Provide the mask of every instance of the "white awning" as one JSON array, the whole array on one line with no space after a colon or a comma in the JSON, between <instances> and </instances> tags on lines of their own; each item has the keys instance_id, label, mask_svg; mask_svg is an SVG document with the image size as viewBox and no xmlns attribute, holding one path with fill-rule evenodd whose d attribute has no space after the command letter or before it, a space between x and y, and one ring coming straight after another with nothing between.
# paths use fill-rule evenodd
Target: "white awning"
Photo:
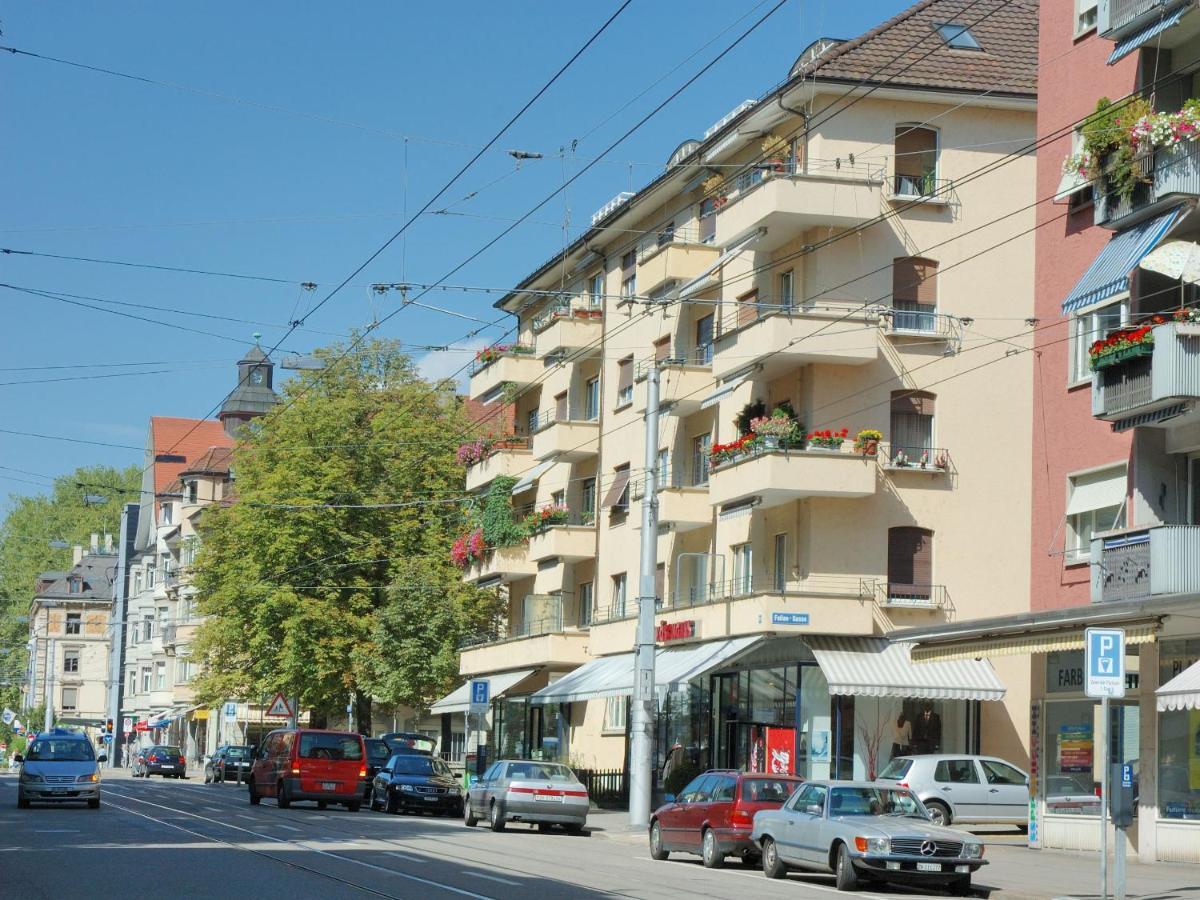
<instances>
[{"instance_id":1,"label":"white awning","mask_svg":"<svg viewBox=\"0 0 1200 900\"><path fill-rule=\"evenodd\" d=\"M1127 476L1124 468L1110 469L1087 475L1073 476L1072 487L1066 510L1068 516L1121 505L1125 503L1127 488Z\"/></svg>"},{"instance_id":2,"label":"white awning","mask_svg":"<svg viewBox=\"0 0 1200 900\"><path fill-rule=\"evenodd\" d=\"M827 680L830 694L954 700L1003 700L1006 690L988 661L975 659L940 662L914 663L911 659L912 644L907 642L890 643L886 638L846 637L822 637L805 638Z\"/></svg>"},{"instance_id":3,"label":"white awning","mask_svg":"<svg viewBox=\"0 0 1200 900\"><path fill-rule=\"evenodd\" d=\"M536 703L557 703L583 701L600 697L632 695L634 679L634 653L625 653L593 660L534 694L532 700ZM686 683L732 661L757 646L764 639L756 635L661 649L656 652L655 671L655 687L660 692Z\"/></svg>"},{"instance_id":4,"label":"white awning","mask_svg":"<svg viewBox=\"0 0 1200 900\"><path fill-rule=\"evenodd\" d=\"M718 520L722 522L751 515L759 504L757 498L751 498L751 499L728 505L721 508L718 514Z\"/></svg>"},{"instance_id":5,"label":"white awning","mask_svg":"<svg viewBox=\"0 0 1200 900\"><path fill-rule=\"evenodd\" d=\"M686 299L698 293L706 287L709 280L713 273L733 257L748 248L764 234L765 230L760 229L733 243L724 250L713 263L706 267L694 278L683 285L678 291L678 299Z\"/></svg>"},{"instance_id":6,"label":"white awning","mask_svg":"<svg viewBox=\"0 0 1200 900\"><path fill-rule=\"evenodd\" d=\"M1196 662L1162 686L1156 691L1158 712L1188 709L1200 709L1200 662Z\"/></svg>"},{"instance_id":7,"label":"white awning","mask_svg":"<svg viewBox=\"0 0 1200 900\"><path fill-rule=\"evenodd\" d=\"M701 402L700 409L706 409L718 403L732 392L749 377L749 372L735 377L727 381L715 391L704 398Z\"/></svg>"},{"instance_id":8,"label":"white awning","mask_svg":"<svg viewBox=\"0 0 1200 900\"><path fill-rule=\"evenodd\" d=\"M470 680L447 696L435 702L430 708L431 714L467 712L470 706ZM508 690L534 673L534 669L499 673L485 677L490 682L489 693L492 699L500 697Z\"/></svg>"},{"instance_id":9,"label":"white awning","mask_svg":"<svg viewBox=\"0 0 1200 900\"><path fill-rule=\"evenodd\" d=\"M555 459L550 459L539 463L535 466L515 484L511 492L514 496L532 487L536 482L550 467L554 465Z\"/></svg>"}]
</instances>

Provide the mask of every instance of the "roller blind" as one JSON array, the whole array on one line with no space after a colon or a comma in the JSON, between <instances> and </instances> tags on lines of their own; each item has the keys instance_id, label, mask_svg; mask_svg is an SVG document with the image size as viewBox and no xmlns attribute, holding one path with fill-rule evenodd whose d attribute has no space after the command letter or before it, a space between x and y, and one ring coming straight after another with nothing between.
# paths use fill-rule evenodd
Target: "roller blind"
<instances>
[{"instance_id":1,"label":"roller blind","mask_svg":"<svg viewBox=\"0 0 1200 900\"><path fill-rule=\"evenodd\" d=\"M937 301L937 279L938 263L933 260L915 257L894 258L893 267L893 301L935 306Z\"/></svg>"}]
</instances>

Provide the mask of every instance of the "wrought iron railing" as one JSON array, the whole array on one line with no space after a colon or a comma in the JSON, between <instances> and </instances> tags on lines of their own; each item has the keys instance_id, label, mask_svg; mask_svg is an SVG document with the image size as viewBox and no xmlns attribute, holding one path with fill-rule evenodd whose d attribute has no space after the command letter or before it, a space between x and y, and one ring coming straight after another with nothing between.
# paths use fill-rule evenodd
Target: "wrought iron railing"
<instances>
[{"instance_id":1,"label":"wrought iron railing","mask_svg":"<svg viewBox=\"0 0 1200 900\"><path fill-rule=\"evenodd\" d=\"M565 320L588 321L593 321L599 324L602 318L601 308L596 306L573 304L571 300L561 300L554 303L532 320L531 327L535 334L544 331L557 322Z\"/></svg>"},{"instance_id":2,"label":"wrought iron railing","mask_svg":"<svg viewBox=\"0 0 1200 900\"><path fill-rule=\"evenodd\" d=\"M950 473L954 471L954 464L948 449L919 444L905 444L881 443L877 455L881 467L890 470L904 470L925 471L933 474Z\"/></svg>"},{"instance_id":3,"label":"wrought iron railing","mask_svg":"<svg viewBox=\"0 0 1200 900\"><path fill-rule=\"evenodd\" d=\"M862 597L873 599L880 607L942 610L953 609L948 591L944 585L900 582L887 579L863 579L861 586Z\"/></svg>"},{"instance_id":4,"label":"wrought iron railing","mask_svg":"<svg viewBox=\"0 0 1200 900\"><path fill-rule=\"evenodd\" d=\"M635 366L635 381L642 381L647 377L650 370L656 366L661 369L689 366L700 367L711 366L713 353L712 343L698 347L686 348L680 348L664 357L650 357L636 361Z\"/></svg>"},{"instance_id":5,"label":"wrought iron railing","mask_svg":"<svg viewBox=\"0 0 1200 900\"><path fill-rule=\"evenodd\" d=\"M462 639L458 645L458 649L464 649L515 640L561 633L565 630L561 604L557 609L545 616L511 622L506 618L497 620L487 629Z\"/></svg>"},{"instance_id":6,"label":"wrought iron railing","mask_svg":"<svg viewBox=\"0 0 1200 900\"><path fill-rule=\"evenodd\" d=\"M891 181L892 196L899 199L932 199L947 200L953 188L953 180L937 178L931 175L908 175L896 173Z\"/></svg>"},{"instance_id":7,"label":"wrought iron railing","mask_svg":"<svg viewBox=\"0 0 1200 900\"><path fill-rule=\"evenodd\" d=\"M889 335L929 337L948 340L961 340L963 328L959 318L948 314L937 313L933 308L912 308L908 309L893 307L881 310L886 331Z\"/></svg>"}]
</instances>

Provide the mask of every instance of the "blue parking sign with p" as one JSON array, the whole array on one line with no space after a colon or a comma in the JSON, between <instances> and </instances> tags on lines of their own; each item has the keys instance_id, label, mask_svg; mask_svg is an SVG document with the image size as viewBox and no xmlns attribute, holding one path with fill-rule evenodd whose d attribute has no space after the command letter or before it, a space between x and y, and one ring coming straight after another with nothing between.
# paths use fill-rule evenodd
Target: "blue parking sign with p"
<instances>
[{"instance_id":1,"label":"blue parking sign with p","mask_svg":"<svg viewBox=\"0 0 1200 900\"><path fill-rule=\"evenodd\" d=\"M1092 697L1123 697L1125 693L1125 635L1122 629L1087 628L1085 632L1085 694Z\"/></svg>"},{"instance_id":2,"label":"blue parking sign with p","mask_svg":"<svg viewBox=\"0 0 1200 900\"><path fill-rule=\"evenodd\" d=\"M472 680L470 687L470 705L477 707L487 707L490 701L490 681L486 680Z\"/></svg>"}]
</instances>

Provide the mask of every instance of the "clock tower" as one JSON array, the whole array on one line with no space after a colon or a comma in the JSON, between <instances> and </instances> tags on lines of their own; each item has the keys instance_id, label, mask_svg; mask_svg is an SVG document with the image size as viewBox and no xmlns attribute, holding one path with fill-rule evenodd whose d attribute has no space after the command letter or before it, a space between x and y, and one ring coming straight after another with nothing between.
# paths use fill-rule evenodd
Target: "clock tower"
<instances>
[{"instance_id":1,"label":"clock tower","mask_svg":"<svg viewBox=\"0 0 1200 900\"><path fill-rule=\"evenodd\" d=\"M252 419L265 414L279 401L273 389L273 364L257 343L238 363L238 383L227 396L218 415L228 435L235 436L240 428Z\"/></svg>"}]
</instances>

